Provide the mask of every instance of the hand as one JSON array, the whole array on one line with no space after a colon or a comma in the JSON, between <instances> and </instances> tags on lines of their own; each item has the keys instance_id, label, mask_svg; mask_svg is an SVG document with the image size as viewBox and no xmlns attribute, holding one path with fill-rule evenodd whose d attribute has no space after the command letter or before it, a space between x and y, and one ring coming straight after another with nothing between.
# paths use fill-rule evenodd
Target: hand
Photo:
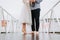
<instances>
[{"instance_id":1,"label":"hand","mask_svg":"<svg viewBox=\"0 0 60 40\"><path fill-rule=\"evenodd\" d=\"M30 1L30 5L33 5L31 4L35 3L36 0L28 0Z\"/></svg>"},{"instance_id":2,"label":"hand","mask_svg":"<svg viewBox=\"0 0 60 40\"><path fill-rule=\"evenodd\" d=\"M35 1L34 0L30 0L30 6L34 7L35 5Z\"/></svg>"},{"instance_id":3,"label":"hand","mask_svg":"<svg viewBox=\"0 0 60 40\"><path fill-rule=\"evenodd\" d=\"M35 2L35 0L30 0L30 2Z\"/></svg>"}]
</instances>

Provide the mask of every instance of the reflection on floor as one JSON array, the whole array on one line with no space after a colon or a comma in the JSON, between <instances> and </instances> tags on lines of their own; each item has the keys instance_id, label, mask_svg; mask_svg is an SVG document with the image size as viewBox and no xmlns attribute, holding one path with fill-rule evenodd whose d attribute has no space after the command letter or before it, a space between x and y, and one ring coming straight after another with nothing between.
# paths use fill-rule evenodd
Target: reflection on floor
<instances>
[{"instance_id":1,"label":"reflection on floor","mask_svg":"<svg viewBox=\"0 0 60 40\"><path fill-rule=\"evenodd\" d=\"M0 34L0 40L60 40L60 34L54 33L55 34L51 33L39 33L38 35L32 34L28 34L24 35L20 33L3 33L5 34Z\"/></svg>"}]
</instances>

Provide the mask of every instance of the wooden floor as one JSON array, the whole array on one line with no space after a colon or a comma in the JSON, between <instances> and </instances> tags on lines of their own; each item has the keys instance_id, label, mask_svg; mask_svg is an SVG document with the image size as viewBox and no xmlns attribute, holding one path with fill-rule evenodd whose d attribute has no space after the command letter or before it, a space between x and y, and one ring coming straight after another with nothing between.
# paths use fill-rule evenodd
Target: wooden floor
<instances>
[{"instance_id":1,"label":"wooden floor","mask_svg":"<svg viewBox=\"0 0 60 40\"><path fill-rule=\"evenodd\" d=\"M38 35L34 34L28 34L24 35L20 33L1 33L0 36L0 40L60 40L60 34L58 33L39 33Z\"/></svg>"}]
</instances>

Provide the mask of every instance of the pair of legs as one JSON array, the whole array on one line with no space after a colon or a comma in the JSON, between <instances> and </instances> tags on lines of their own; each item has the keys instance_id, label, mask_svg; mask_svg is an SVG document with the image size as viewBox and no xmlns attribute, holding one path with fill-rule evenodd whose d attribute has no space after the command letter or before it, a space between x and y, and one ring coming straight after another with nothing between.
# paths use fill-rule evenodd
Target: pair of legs
<instances>
[{"instance_id":1,"label":"pair of legs","mask_svg":"<svg viewBox=\"0 0 60 40\"><path fill-rule=\"evenodd\" d=\"M36 31L38 32L39 30L39 20L40 12L40 8L33 10L31 10L32 22L32 26L31 27L33 32ZM26 33L26 23L23 23L22 30L23 33ZM36 22L36 26L35 28L35 24ZM35 20L35 21L34 22L34 20Z\"/></svg>"},{"instance_id":2,"label":"pair of legs","mask_svg":"<svg viewBox=\"0 0 60 40\"><path fill-rule=\"evenodd\" d=\"M33 10L31 10L32 18L32 24L31 29L32 27L32 32L36 31L37 33L39 30L39 20L40 12L40 8ZM35 25L36 23L36 27Z\"/></svg>"}]
</instances>

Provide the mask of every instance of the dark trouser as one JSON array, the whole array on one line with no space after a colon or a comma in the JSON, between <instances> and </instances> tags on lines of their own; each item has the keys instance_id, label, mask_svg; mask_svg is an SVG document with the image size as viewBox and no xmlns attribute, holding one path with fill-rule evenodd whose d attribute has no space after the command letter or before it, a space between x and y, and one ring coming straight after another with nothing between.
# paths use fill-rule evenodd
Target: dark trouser
<instances>
[{"instance_id":1,"label":"dark trouser","mask_svg":"<svg viewBox=\"0 0 60 40\"><path fill-rule=\"evenodd\" d=\"M34 9L36 10L31 10L32 20L32 27L31 25L32 31L39 31L39 19L40 13L40 9ZM35 26L36 23L36 28Z\"/></svg>"}]
</instances>

